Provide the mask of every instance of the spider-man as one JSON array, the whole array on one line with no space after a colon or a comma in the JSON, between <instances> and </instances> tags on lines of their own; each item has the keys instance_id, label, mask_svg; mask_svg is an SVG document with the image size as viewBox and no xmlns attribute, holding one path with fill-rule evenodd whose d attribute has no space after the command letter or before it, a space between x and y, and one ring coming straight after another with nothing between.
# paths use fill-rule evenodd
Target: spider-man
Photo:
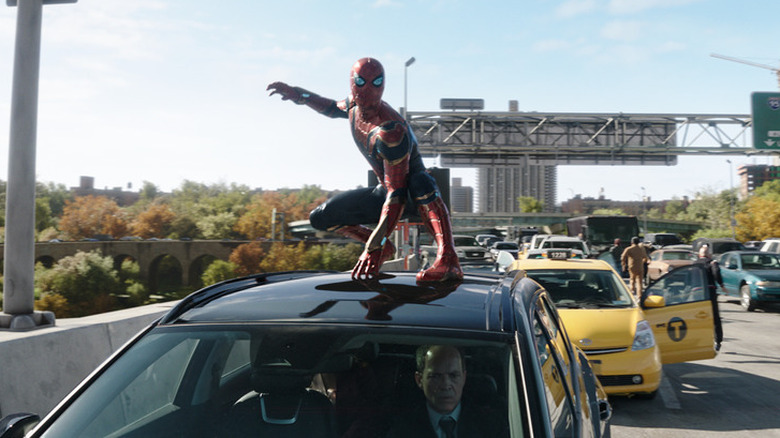
<instances>
[{"instance_id":1,"label":"spider-man","mask_svg":"<svg viewBox=\"0 0 780 438\"><path fill-rule=\"evenodd\" d=\"M394 256L395 248L387 239L403 215L405 204L415 205L428 230L434 237L438 247L436 259L431 267L416 274L419 282L435 282L461 279L463 275L454 247L450 217L434 179L427 173L418 150L416 138L404 119L392 107L382 100L385 76L383 67L375 58L362 58L352 66L350 81L351 93L346 100L336 101L281 82L269 84L270 95L279 94L283 100L290 100L299 105L305 105L326 116L333 118L348 118L354 141L371 166L380 183L376 187L356 189L336 195L311 212L310 223L316 229L329 230L365 243L365 249L352 272L352 279L367 280L376 278L382 263ZM361 225L378 223L374 230Z\"/></svg>"}]
</instances>

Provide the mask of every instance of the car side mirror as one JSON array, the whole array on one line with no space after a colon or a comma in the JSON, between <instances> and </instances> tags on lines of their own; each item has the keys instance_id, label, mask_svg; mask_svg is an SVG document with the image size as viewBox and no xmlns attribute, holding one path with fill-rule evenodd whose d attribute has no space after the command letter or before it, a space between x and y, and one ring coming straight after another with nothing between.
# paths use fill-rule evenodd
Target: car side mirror
<instances>
[{"instance_id":1,"label":"car side mirror","mask_svg":"<svg viewBox=\"0 0 780 438\"><path fill-rule=\"evenodd\" d=\"M15 414L11 414L0 420L0 438L22 438L39 423L41 419L39 415L30 413L17 413Z\"/></svg>"},{"instance_id":2,"label":"car side mirror","mask_svg":"<svg viewBox=\"0 0 780 438\"><path fill-rule=\"evenodd\" d=\"M665 307L665 300L663 296L655 295L650 295L645 298L643 303L643 307L648 308L658 308Z\"/></svg>"},{"instance_id":3,"label":"car side mirror","mask_svg":"<svg viewBox=\"0 0 780 438\"><path fill-rule=\"evenodd\" d=\"M496 264L499 271L505 271L507 267L511 265L515 260L513 255L506 251L500 251L496 259Z\"/></svg>"}]
</instances>

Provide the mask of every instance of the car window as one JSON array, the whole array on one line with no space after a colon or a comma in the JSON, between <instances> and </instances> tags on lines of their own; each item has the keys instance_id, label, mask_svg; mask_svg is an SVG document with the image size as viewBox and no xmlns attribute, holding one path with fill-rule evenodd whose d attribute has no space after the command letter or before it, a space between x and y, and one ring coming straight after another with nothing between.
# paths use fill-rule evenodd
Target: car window
<instances>
[{"instance_id":1,"label":"car window","mask_svg":"<svg viewBox=\"0 0 780 438\"><path fill-rule=\"evenodd\" d=\"M573 415L574 403L571 391L571 374L568 368L570 363L568 353L564 343L562 335L555 322L555 317L540 299L537 303L533 325L536 346L538 351L537 359L541 368L550 419L555 436L571 436L574 420Z\"/></svg>"},{"instance_id":2,"label":"car window","mask_svg":"<svg viewBox=\"0 0 780 438\"><path fill-rule=\"evenodd\" d=\"M663 256L663 260L680 260L695 261L697 257L694 253L690 252L674 251L664 251Z\"/></svg>"},{"instance_id":3,"label":"car window","mask_svg":"<svg viewBox=\"0 0 780 438\"><path fill-rule=\"evenodd\" d=\"M776 269L780 266L780 262L776 256L769 254L743 254L741 256L742 268L750 270L753 269Z\"/></svg>"},{"instance_id":4,"label":"car window","mask_svg":"<svg viewBox=\"0 0 780 438\"><path fill-rule=\"evenodd\" d=\"M478 242L474 238L470 237L454 237L454 242L455 246L479 246Z\"/></svg>"},{"instance_id":5,"label":"car window","mask_svg":"<svg viewBox=\"0 0 780 438\"><path fill-rule=\"evenodd\" d=\"M270 424L291 424L299 419L275 417L274 401L302 394L300 403L306 403L301 424L318 424L321 419L336 431L335 436L385 436L394 419L410 417L412 409L425 406L425 395L415 381L417 349L424 345L449 345L461 350L467 369L462 398L489 418L489 436L508 436L510 415L515 436L523 436L528 430L524 391L518 387L514 334L507 333L463 332L356 327L352 328L297 324L288 326L165 327L156 329L133 346L118 359L67 408L43 435L47 437L78 436L284 436L262 428ZM559 369L558 376L567 375Z\"/></svg>"},{"instance_id":6,"label":"car window","mask_svg":"<svg viewBox=\"0 0 780 438\"><path fill-rule=\"evenodd\" d=\"M679 268L663 276L646 290L646 295L652 295L663 296L665 301L666 305L682 304L709 299L709 293L706 287L707 281L704 268L694 265L690 267Z\"/></svg>"},{"instance_id":7,"label":"car window","mask_svg":"<svg viewBox=\"0 0 780 438\"><path fill-rule=\"evenodd\" d=\"M633 307L633 301L623 283L611 270L551 269L544 270L527 270L526 274L545 288L556 306L560 308L587 308L610 307Z\"/></svg>"}]
</instances>

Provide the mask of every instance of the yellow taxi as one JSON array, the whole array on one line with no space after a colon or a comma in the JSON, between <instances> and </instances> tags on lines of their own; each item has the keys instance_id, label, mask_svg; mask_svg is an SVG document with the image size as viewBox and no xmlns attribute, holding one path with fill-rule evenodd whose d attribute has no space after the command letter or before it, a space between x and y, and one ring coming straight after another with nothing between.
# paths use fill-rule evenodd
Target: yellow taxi
<instances>
[{"instance_id":1,"label":"yellow taxi","mask_svg":"<svg viewBox=\"0 0 780 438\"><path fill-rule=\"evenodd\" d=\"M707 295L706 274L700 266L695 265L679 268L662 277L645 291L641 304L636 301L617 272L605 261L594 259L572 259L570 250L551 252L546 258L514 260L506 270L517 271L534 280L547 290L557 308L572 342L585 352L606 392L612 395L635 395L651 399L656 395L662 376L662 364L713 358L716 354L714 343L714 333L712 305Z\"/></svg>"}]
</instances>

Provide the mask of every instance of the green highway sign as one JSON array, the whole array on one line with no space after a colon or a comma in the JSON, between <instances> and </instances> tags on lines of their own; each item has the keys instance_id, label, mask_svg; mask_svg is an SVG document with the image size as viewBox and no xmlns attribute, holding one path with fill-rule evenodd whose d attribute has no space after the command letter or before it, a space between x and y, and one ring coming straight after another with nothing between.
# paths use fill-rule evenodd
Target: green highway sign
<instances>
[{"instance_id":1,"label":"green highway sign","mask_svg":"<svg viewBox=\"0 0 780 438\"><path fill-rule=\"evenodd\" d=\"M751 94L752 111L753 141L754 148L759 149L780 149L780 93L776 92L755 92Z\"/></svg>"}]
</instances>

